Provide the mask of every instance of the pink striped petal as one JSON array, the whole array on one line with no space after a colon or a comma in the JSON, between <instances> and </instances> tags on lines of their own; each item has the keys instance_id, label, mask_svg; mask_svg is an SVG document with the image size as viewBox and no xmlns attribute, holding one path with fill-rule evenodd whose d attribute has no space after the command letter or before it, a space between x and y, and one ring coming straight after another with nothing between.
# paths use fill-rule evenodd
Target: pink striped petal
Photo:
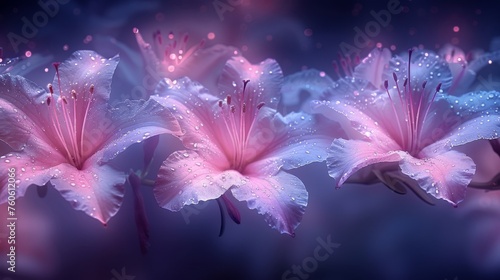
<instances>
[{"instance_id":1,"label":"pink striped petal","mask_svg":"<svg viewBox=\"0 0 500 280\"><path fill-rule=\"evenodd\" d=\"M402 172L418 183L421 188L438 199L442 199L456 205L465 198L466 188L475 173L476 167L472 159L462 153L451 150L444 153L430 157L426 157L418 159L411 156L406 153L401 152L402 160L400 164Z\"/></svg>"}]
</instances>

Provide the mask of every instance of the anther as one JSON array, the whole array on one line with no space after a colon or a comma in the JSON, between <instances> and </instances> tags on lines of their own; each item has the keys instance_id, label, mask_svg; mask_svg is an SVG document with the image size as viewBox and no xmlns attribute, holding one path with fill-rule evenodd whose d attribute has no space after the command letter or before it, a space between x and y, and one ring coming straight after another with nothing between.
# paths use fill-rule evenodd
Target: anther
<instances>
[{"instance_id":1,"label":"anther","mask_svg":"<svg viewBox=\"0 0 500 280\"><path fill-rule=\"evenodd\" d=\"M439 92L441 89L442 83L439 83L436 88L436 92Z\"/></svg>"},{"instance_id":2,"label":"anther","mask_svg":"<svg viewBox=\"0 0 500 280\"><path fill-rule=\"evenodd\" d=\"M242 106L242 112L245 113L246 111L246 103L243 103Z\"/></svg>"},{"instance_id":3,"label":"anther","mask_svg":"<svg viewBox=\"0 0 500 280\"><path fill-rule=\"evenodd\" d=\"M94 86L92 83L89 90L92 95L94 92Z\"/></svg>"},{"instance_id":4,"label":"anther","mask_svg":"<svg viewBox=\"0 0 500 280\"><path fill-rule=\"evenodd\" d=\"M231 105L231 96L229 95L227 95L226 100L227 104L230 105Z\"/></svg>"},{"instance_id":5,"label":"anther","mask_svg":"<svg viewBox=\"0 0 500 280\"><path fill-rule=\"evenodd\" d=\"M54 92L52 84L48 84L48 88L50 92L51 96Z\"/></svg>"},{"instance_id":6,"label":"anther","mask_svg":"<svg viewBox=\"0 0 500 280\"><path fill-rule=\"evenodd\" d=\"M218 105L221 109L223 105L223 101L221 100L218 101Z\"/></svg>"},{"instance_id":7,"label":"anther","mask_svg":"<svg viewBox=\"0 0 500 280\"><path fill-rule=\"evenodd\" d=\"M46 102L48 106L50 106L51 100L50 96L48 97L47 98Z\"/></svg>"},{"instance_id":8,"label":"anther","mask_svg":"<svg viewBox=\"0 0 500 280\"><path fill-rule=\"evenodd\" d=\"M395 72L393 72L393 78L396 83L397 83L398 79L397 76Z\"/></svg>"},{"instance_id":9,"label":"anther","mask_svg":"<svg viewBox=\"0 0 500 280\"><path fill-rule=\"evenodd\" d=\"M260 110L265 104L266 103L262 102L257 105L257 109Z\"/></svg>"},{"instance_id":10,"label":"anther","mask_svg":"<svg viewBox=\"0 0 500 280\"><path fill-rule=\"evenodd\" d=\"M424 81L422 85L422 87L424 90L427 82L428 81Z\"/></svg>"},{"instance_id":11,"label":"anther","mask_svg":"<svg viewBox=\"0 0 500 280\"><path fill-rule=\"evenodd\" d=\"M244 86L243 85L243 90L245 90L247 85L250 81L251 80L243 80Z\"/></svg>"},{"instance_id":12,"label":"anther","mask_svg":"<svg viewBox=\"0 0 500 280\"><path fill-rule=\"evenodd\" d=\"M235 107L236 106L232 105L230 107L231 112L234 113L235 113Z\"/></svg>"},{"instance_id":13,"label":"anther","mask_svg":"<svg viewBox=\"0 0 500 280\"><path fill-rule=\"evenodd\" d=\"M71 93L72 98L76 100L77 99L76 92L75 90L72 90Z\"/></svg>"},{"instance_id":14,"label":"anther","mask_svg":"<svg viewBox=\"0 0 500 280\"><path fill-rule=\"evenodd\" d=\"M384 86L387 91L388 89L388 80L385 80L384 82Z\"/></svg>"},{"instance_id":15,"label":"anther","mask_svg":"<svg viewBox=\"0 0 500 280\"><path fill-rule=\"evenodd\" d=\"M64 96L62 97L61 98L65 104L69 104L68 103L65 97Z\"/></svg>"}]
</instances>

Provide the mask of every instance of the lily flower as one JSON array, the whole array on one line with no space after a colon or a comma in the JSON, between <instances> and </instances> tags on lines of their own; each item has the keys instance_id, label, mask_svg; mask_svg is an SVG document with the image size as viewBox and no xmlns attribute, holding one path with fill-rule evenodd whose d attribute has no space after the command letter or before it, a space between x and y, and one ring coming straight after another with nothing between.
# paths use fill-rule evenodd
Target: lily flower
<instances>
[{"instance_id":1,"label":"lily flower","mask_svg":"<svg viewBox=\"0 0 500 280\"><path fill-rule=\"evenodd\" d=\"M173 211L178 211L185 206L222 197L232 219L239 223L239 214L224 195L229 191L238 201L246 201L249 208L255 209L264 216L269 225L283 233L294 234L294 229L298 226L307 204L308 194L303 183L296 177L284 171L311 163L325 160L326 150L334 137L321 133L330 131L317 126L313 116L302 113L293 113L283 116L276 111L280 89L283 77L279 66L274 60L268 59L257 65L252 65L242 57L235 57L228 61L219 79L218 92L211 92L198 83L192 81L186 77L175 81L167 80L162 81L157 92L160 96L151 97L173 111L184 133L181 137L186 150L175 152L164 161L159 171L154 190L155 196L160 206Z\"/></svg>"},{"instance_id":2,"label":"lily flower","mask_svg":"<svg viewBox=\"0 0 500 280\"><path fill-rule=\"evenodd\" d=\"M110 161L131 145L158 134L167 133L180 134L180 128L173 115L161 105L153 101L125 101L112 108L107 105L110 93L111 79L118 62L118 56L107 59L91 51L77 51L69 59L62 63L55 63L56 73L53 83L48 85L48 92L21 76L0 75L0 139L10 146L13 151L0 157L0 204L7 201L8 170L14 170L16 181L16 196L23 196L30 185L43 186L49 182L77 210L81 210L105 224L118 210L122 201L126 175L110 166Z\"/></svg>"},{"instance_id":3,"label":"lily flower","mask_svg":"<svg viewBox=\"0 0 500 280\"><path fill-rule=\"evenodd\" d=\"M420 50L413 58L411 49L406 64L399 56L390 60L389 69L393 70L392 77L383 81L383 90L366 81L359 82L354 79L349 80L355 91L345 91L341 94L333 95L330 100L312 102L312 110L340 123L348 135L347 139L335 139L330 147L327 162L330 176L336 180L337 187L341 185L357 172L370 171L381 181L397 191L403 185L410 187L419 194L422 190L436 198L443 199L455 205L464 199L466 188L475 172L476 166L470 157L453 149L456 147L480 139L499 139L500 118L499 93L494 91L488 92L473 92L458 96L447 95L446 90L453 84L450 76L439 71L442 67L442 62L439 57Z\"/></svg>"},{"instance_id":4,"label":"lily flower","mask_svg":"<svg viewBox=\"0 0 500 280\"><path fill-rule=\"evenodd\" d=\"M228 59L239 54L239 52L236 48L219 44L206 48L204 39L198 43L189 47L189 35L185 34L179 38L171 31L165 39L159 30L153 34L154 42L151 44L145 41L137 28L133 28L134 33L145 63L146 69L151 76L158 82L163 78L168 78L172 80L178 79L185 76L202 84L206 87L212 90L216 88L216 81Z\"/></svg>"}]
</instances>

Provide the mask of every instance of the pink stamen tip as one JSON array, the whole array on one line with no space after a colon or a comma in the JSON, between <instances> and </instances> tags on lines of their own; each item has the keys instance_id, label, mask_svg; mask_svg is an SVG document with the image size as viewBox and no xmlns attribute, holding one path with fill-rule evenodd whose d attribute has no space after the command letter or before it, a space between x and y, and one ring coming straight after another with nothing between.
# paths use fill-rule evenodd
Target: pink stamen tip
<instances>
[{"instance_id":1,"label":"pink stamen tip","mask_svg":"<svg viewBox=\"0 0 500 280\"><path fill-rule=\"evenodd\" d=\"M77 91L73 90L71 92L72 98L76 100L77 99L76 92Z\"/></svg>"},{"instance_id":2,"label":"pink stamen tip","mask_svg":"<svg viewBox=\"0 0 500 280\"><path fill-rule=\"evenodd\" d=\"M222 108L223 104L223 102L224 101L220 100L218 102L219 107Z\"/></svg>"},{"instance_id":3,"label":"pink stamen tip","mask_svg":"<svg viewBox=\"0 0 500 280\"><path fill-rule=\"evenodd\" d=\"M384 86L387 91L388 88L388 80L385 80L384 82Z\"/></svg>"},{"instance_id":4,"label":"pink stamen tip","mask_svg":"<svg viewBox=\"0 0 500 280\"><path fill-rule=\"evenodd\" d=\"M395 82L398 82L398 80L397 76L395 72L393 72L393 78Z\"/></svg>"},{"instance_id":5,"label":"pink stamen tip","mask_svg":"<svg viewBox=\"0 0 500 280\"><path fill-rule=\"evenodd\" d=\"M68 103L65 97L64 96L61 98L65 104L69 104Z\"/></svg>"},{"instance_id":6,"label":"pink stamen tip","mask_svg":"<svg viewBox=\"0 0 500 280\"><path fill-rule=\"evenodd\" d=\"M230 105L231 105L231 96L229 95L227 95L226 100L227 104Z\"/></svg>"},{"instance_id":7,"label":"pink stamen tip","mask_svg":"<svg viewBox=\"0 0 500 280\"><path fill-rule=\"evenodd\" d=\"M134 34L138 34L139 33L139 29L135 27L134 27L132 31L133 31Z\"/></svg>"},{"instance_id":8,"label":"pink stamen tip","mask_svg":"<svg viewBox=\"0 0 500 280\"><path fill-rule=\"evenodd\" d=\"M54 62L53 65L56 71L57 72L58 72L60 64L62 63L58 62Z\"/></svg>"},{"instance_id":9,"label":"pink stamen tip","mask_svg":"<svg viewBox=\"0 0 500 280\"><path fill-rule=\"evenodd\" d=\"M257 105L257 109L260 110L265 104L266 103L262 102Z\"/></svg>"},{"instance_id":10,"label":"pink stamen tip","mask_svg":"<svg viewBox=\"0 0 500 280\"><path fill-rule=\"evenodd\" d=\"M94 85L92 84L89 89L89 91L92 95L94 92Z\"/></svg>"},{"instance_id":11,"label":"pink stamen tip","mask_svg":"<svg viewBox=\"0 0 500 280\"><path fill-rule=\"evenodd\" d=\"M232 105L230 107L231 112L234 113L235 113L235 107L236 106Z\"/></svg>"}]
</instances>

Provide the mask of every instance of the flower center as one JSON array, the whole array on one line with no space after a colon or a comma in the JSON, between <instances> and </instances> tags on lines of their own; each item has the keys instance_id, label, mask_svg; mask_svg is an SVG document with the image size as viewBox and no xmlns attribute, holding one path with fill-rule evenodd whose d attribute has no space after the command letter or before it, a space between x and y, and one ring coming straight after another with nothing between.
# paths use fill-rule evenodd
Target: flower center
<instances>
[{"instance_id":1,"label":"flower center","mask_svg":"<svg viewBox=\"0 0 500 280\"><path fill-rule=\"evenodd\" d=\"M227 95L226 100L219 100L218 105L220 107L227 133L228 131L229 140L232 144L232 151L227 151L230 155L229 157L231 161L231 169L242 171L245 165L245 157L249 143L249 136L255 124L256 117L258 112L266 103L261 102L256 106L256 110L247 111L247 106L245 100L245 92L247 85L250 81L248 80L243 80L243 88L240 95L236 99L234 103L231 95ZM249 113L254 115L248 116Z\"/></svg>"},{"instance_id":2,"label":"flower center","mask_svg":"<svg viewBox=\"0 0 500 280\"><path fill-rule=\"evenodd\" d=\"M397 137L393 137L397 141L401 148L409 153L413 156L417 156L421 149L420 145L421 135L431 106L434 101L437 94L441 88L441 83L438 84L434 91L426 89L427 80L422 83L421 88L417 86L412 88L411 81L411 62L412 50L409 50L407 77L403 83L403 88L399 87L397 74L393 73L393 78L396 86L392 90L396 89L397 97L393 98L389 89L388 80L385 80L384 85L385 89L390 101L397 125Z\"/></svg>"},{"instance_id":3,"label":"flower center","mask_svg":"<svg viewBox=\"0 0 500 280\"><path fill-rule=\"evenodd\" d=\"M52 127L55 133L56 141L60 144L57 148L61 149L61 153L67 158L68 162L77 168L81 169L86 158L84 156L84 135L87 118L94 92L94 84L90 85L88 93L85 92L78 96L79 101L77 105L77 94L75 90L72 90L67 97L63 92L61 88L61 81L59 73L59 63L54 63L58 80L58 86L59 94L56 99L54 95L54 89L52 84L48 84L48 88L50 93L46 100L49 115ZM85 107L83 114L77 111L77 106L83 106ZM57 102L54 105L53 101ZM57 103L61 104L59 107Z\"/></svg>"},{"instance_id":4,"label":"flower center","mask_svg":"<svg viewBox=\"0 0 500 280\"><path fill-rule=\"evenodd\" d=\"M182 37L180 41L177 40L174 33L170 32L167 37L168 38L167 42L164 42L163 37L159 30L153 33L154 45L155 50L157 54L158 58L161 62L163 68L170 73L173 73L179 65L180 65L188 58L204 46L205 42L203 39L200 43L189 48L187 48L187 44L189 39L189 35L185 33ZM146 48L151 48L150 44L146 43L143 39L138 29L134 27L133 32L136 36L136 39L141 47Z\"/></svg>"}]
</instances>

